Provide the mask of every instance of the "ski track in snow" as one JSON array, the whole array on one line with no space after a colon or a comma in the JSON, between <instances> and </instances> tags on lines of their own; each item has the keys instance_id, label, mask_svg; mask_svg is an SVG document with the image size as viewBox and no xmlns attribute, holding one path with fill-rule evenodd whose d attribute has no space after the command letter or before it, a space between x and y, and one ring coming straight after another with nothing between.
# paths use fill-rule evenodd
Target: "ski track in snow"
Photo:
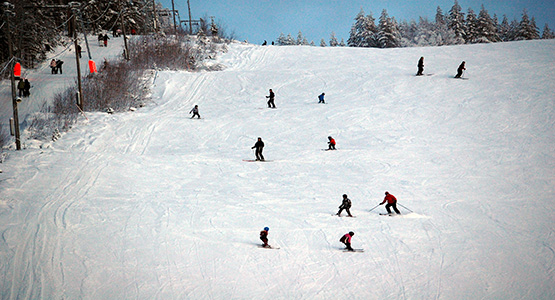
<instances>
[{"instance_id":1,"label":"ski track in snow","mask_svg":"<svg viewBox=\"0 0 555 300\"><path fill-rule=\"evenodd\" d=\"M158 74L151 104L134 112L114 114L93 113L51 147L10 153L0 178L0 298L95 299L253 299L523 299L555 299L555 229L552 222L555 179L555 103L551 100L555 84L547 75L555 72L553 40L450 47L398 49L367 49L303 47L265 47L235 44L217 60L227 67L222 71L193 73L165 71ZM380 202L386 189L399 198L400 203L416 212L394 217L377 215L384 207L367 212ZM259 136L264 139L267 163L246 163L241 160L255 157L250 148ZM355 218L334 217L344 192L352 199ZM344 253L339 237L353 229L353 247L366 249L363 253ZM281 249L259 249L258 232L265 226L270 226L270 244ZM466 59L470 80L452 80L459 61ZM427 71L435 76L414 77L416 60L425 55ZM265 108L270 87L276 94L276 110ZM329 134L337 140L338 151L324 151ZM191 120L189 110L198 103L202 120ZM317 95L326 92L326 105L317 104Z\"/></svg>"}]
</instances>

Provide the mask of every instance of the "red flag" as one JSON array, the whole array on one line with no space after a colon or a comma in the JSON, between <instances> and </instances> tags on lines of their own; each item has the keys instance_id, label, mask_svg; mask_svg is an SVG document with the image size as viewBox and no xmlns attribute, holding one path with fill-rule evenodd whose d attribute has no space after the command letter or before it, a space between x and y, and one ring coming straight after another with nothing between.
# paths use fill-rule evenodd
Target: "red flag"
<instances>
[{"instance_id":1,"label":"red flag","mask_svg":"<svg viewBox=\"0 0 555 300\"><path fill-rule=\"evenodd\" d=\"M94 61L93 60L89 60L89 67L90 73L96 73L97 71L96 65Z\"/></svg>"},{"instance_id":2,"label":"red flag","mask_svg":"<svg viewBox=\"0 0 555 300\"><path fill-rule=\"evenodd\" d=\"M19 62L17 62L14 67L14 77L21 77L21 66Z\"/></svg>"}]
</instances>

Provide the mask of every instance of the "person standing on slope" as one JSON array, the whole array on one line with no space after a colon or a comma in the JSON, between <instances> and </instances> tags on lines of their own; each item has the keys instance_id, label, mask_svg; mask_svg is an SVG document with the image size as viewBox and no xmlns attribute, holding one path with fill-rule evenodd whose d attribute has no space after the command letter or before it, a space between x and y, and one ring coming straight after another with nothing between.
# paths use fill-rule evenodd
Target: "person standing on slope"
<instances>
[{"instance_id":1,"label":"person standing on slope","mask_svg":"<svg viewBox=\"0 0 555 300\"><path fill-rule=\"evenodd\" d=\"M25 97L29 97L30 95L30 91L31 85L28 79L25 79L24 83L24 87L23 96Z\"/></svg>"},{"instance_id":2,"label":"person standing on slope","mask_svg":"<svg viewBox=\"0 0 555 300\"><path fill-rule=\"evenodd\" d=\"M328 146L329 144L328 150L336 150L335 145L336 147L336 143L334 139L330 136L328 136Z\"/></svg>"},{"instance_id":3,"label":"person standing on slope","mask_svg":"<svg viewBox=\"0 0 555 300\"><path fill-rule=\"evenodd\" d=\"M354 232L350 231L350 232L342 236L340 240L341 243L345 244L346 248L346 250L350 251L354 251L354 250L351 246L351 239L354 235Z\"/></svg>"},{"instance_id":4,"label":"person standing on slope","mask_svg":"<svg viewBox=\"0 0 555 300\"><path fill-rule=\"evenodd\" d=\"M192 119L196 116L197 116L199 120L201 118L199 114L198 105L195 105L191 111L190 110L190 114L193 113L193 116L190 118Z\"/></svg>"},{"instance_id":5,"label":"person standing on slope","mask_svg":"<svg viewBox=\"0 0 555 300\"><path fill-rule=\"evenodd\" d=\"M340 216L341 216L341 213L344 209L347 213L349 218L350 217L353 217L350 212L350 207L351 209L352 204L351 200L348 198L346 194L343 194L343 198L342 203L339 207L339 210L337 214L335 215Z\"/></svg>"},{"instance_id":6,"label":"person standing on slope","mask_svg":"<svg viewBox=\"0 0 555 300\"><path fill-rule=\"evenodd\" d=\"M258 139L254 146L250 148L255 150L256 161L263 161L265 160L263 155L262 154L263 149L264 147L264 143L261 138L262 137L258 137Z\"/></svg>"},{"instance_id":7,"label":"person standing on slope","mask_svg":"<svg viewBox=\"0 0 555 300\"><path fill-rule=\"evenodd\" d=\"M319 102L317 103L321 103L325 104L325 100L324 99L325 93L323 93L318 96Z\"/></svg>"},{"instance_id":8,"label":"person standing on slope","mask_svg":"<svg viewBox=\"0 0 555 300\"><path fill-rule=\"evenodd\" d=\"M18 83L17 88L19 92L19 97L23 97L24 95L25 85L24 78L20 78L20 81Z\"/></svg>"},{"instance_id":9,"label":"person standing on slope","mask_svg":"<svg viewBox=\"0 0 555 300\"><path fill-rule=\"evenodd\" d=\"M418 66L418 71L416 75L416 76L420 76L423 75L424 65L424 57L421 57L418 62L417 68Z\"/></svg>"},{"instance_id":10,"label":"person standing on slope","mask_svg":"<svg viewBox=\"0 0 555 300\"><path fill-rule=\"evenodd\" d=\"M400 214L400 212L397 208L396 206L397 200L394 195L390 194L386 190L384 200L379 204L381 205L387 202L387 204L385 207L389 215L391 212L390 207L392 207L394 211L398 214Z\"/></svg>"},{"instance_id":11,"label":"person standing on slope","mask_svg":"<svg viewBox=\"0 0 555 300\"><path fill-rule=\"evenodd\" d=\"M457 70L457 73L454 78L461 78L462 74L463 74L463 70L466 70L465 65L465 61L463 61L460 65Z\"/></svg>"},{"instance_id":12,"label":"person standing on slope","mask_svg":"<svg viewBox=\"0 0 555 300\"><path fill-rule=\"evenodd\" d=\"M265 227L260 233L260 238L263 243L262 247L270 247L268 243L268 235L269 227Z\"/></svg>"},{"instance_id":13,"label":"person standing on slope","mask_svg":"<svg viewBox=\"0 0 555 300\"><path fill-rule=\"evenodd\" d=\"M274 103L275 95L271 88L269 91L269 96L267 96L265 97L269 99L267 103L269 108L276 108L275 104Z\"/></svg>"}]
</instances>

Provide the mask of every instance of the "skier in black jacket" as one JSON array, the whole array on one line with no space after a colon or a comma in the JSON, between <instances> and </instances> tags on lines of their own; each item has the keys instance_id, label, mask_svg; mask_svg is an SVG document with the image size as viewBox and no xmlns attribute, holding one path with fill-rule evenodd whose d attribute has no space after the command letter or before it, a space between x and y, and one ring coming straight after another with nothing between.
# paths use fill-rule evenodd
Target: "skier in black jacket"
<instances>
[{"instance_id":1,"label":"skier in black jacket","mask_svg":"<svg viewBox=\"0 0 555 300\"><path fill-rule=\"evenodd\" d=\"M349 217L353 217L350 212L350 209L352 204L350 198L349 200L346 194L343 194L343 198L342 203L339 207L339 210L337 214L336 215L340 216L341 212L344 210L347 212Z\"/></svg>"},{"instance_id":2,"label":"skier in black jacket","mask_svg":"<svg viewBox=\"0 0 555 300\"><path fill-rule=\"evenodd\" d=\"M255 149L256 161L263 161L265 160L263 155L262 154L263 149L264 147L264 143L260 137L258 137L258 140L252 148L251 146L251 149Z\"/></svg>"},{"instance_id":3,"label":"skier in black jacket","mask_svg":"<svg viewBox=\"0 0 555 300\"><path fill-rule=\"evenodd\" d=\"M416 76L420 76L423 75L424 65L424 57L421 57L418 62L417 68L418 66L418 71L416 75Z\"/></svg>"},{"instance_id":4,"label":"skier in black jacket","mask_svg":"<svg viewBox=\"0 0 555 300\"><path fill-rule=\"evenodd\" d=\"M271 88L269 91L269 96L266 96L266 98L270 98L269 99L267 103L269 108L276 108L275 104L274 103L275 94L274 93Z\"/></svg>"},{"instance_id":5,"label":"skier in black jacket","mask_svg":"<svg viewBox=\"0 0 555 300\"><path fill-rule=\"evenodd\" d=\"M463 74L463 70L466 70L465 65L465 61L463 61L460 65L457 70L457 75L455 75L455 78L461 78L462 74Z\"/></svg>"}]
</instances>

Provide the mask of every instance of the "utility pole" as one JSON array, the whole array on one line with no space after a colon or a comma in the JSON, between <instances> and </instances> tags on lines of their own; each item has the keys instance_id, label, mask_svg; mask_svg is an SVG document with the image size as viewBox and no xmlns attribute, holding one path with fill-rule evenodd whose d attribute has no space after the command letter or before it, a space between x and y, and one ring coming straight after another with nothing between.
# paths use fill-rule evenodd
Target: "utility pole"
<instances>
[{"instance_id":1,"label":"utility pole","mask_svg":"<svg viewBox=\"0 0 555 300\"><path fill-rule=\"evenodd\" d=\"M79 53L76 51L75 52L77 71L78 92L77 97L77 105L82 111L84 110L83 95L82 90L81 73ZM76 12L80 4L81 3L75 2L70 2L69 5L71 9L71 22L73 29L74 49L76 50L78 45L77 34L76 23L75 18L76 20Z\"/></svg>"},{"instance_id":2,"label":"utility pole","mask_svg":"<svg viewBox=\"0 0 555 300\"><path fill-rule=\"evenodd\" d=\"M177 29L176 25L175 12L174 0L172 0L172 10L173 20L174 30L174 34L177 35Z\"/></svg>"},{"instance_id":3,"label":"utility pole","mask_svg":"<svg viewBox=\"0 0 555 300\"><path fill-rule=\"evenodd\" d=\"M189 30L190 28L189 34L193 35L192 30L192 22L191 13L190 2L191 1L187 0L188 9L189 19Z\"/></svg>"},{"instance_id":4,"label":"utility pole","mask_svg":"<svg viewBox=\"0 0 555 300\"><path fill-rule=\"evenodd\" d=\"M6 33L8 41L8 45L10 64L10 75L12 95L13 115L15 136L16 148L17 150L21 150L21 145L19 124L18 113L18 99L16 96L15 80L14 73L14 65L13 48L11 36L10 21L10 17L16 14L11 10L15 7L11 3L7 2L4 2L4 12L6 19Z\"/></svg>"}]
</instances>

